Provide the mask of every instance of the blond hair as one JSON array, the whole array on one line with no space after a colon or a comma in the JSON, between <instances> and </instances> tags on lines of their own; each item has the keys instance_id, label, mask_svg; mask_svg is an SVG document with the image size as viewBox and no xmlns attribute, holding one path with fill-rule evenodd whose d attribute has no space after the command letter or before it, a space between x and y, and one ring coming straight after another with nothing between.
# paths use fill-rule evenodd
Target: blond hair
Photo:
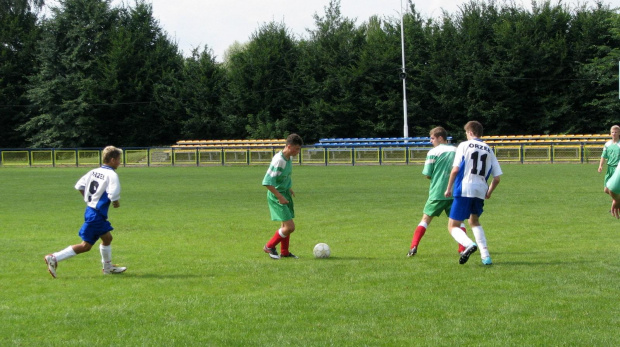
<instances>
[{"instance_id":1,"label":"blond hair","mask_svg":"<svg viewBox=\"0 0 620 347\"><path fill-rule=\"evenodd\" d=\"M620 131L620 126L617 125L613 125L610 130L610 132L614 130L619 131Z\"/></svg>"},{"instance_id":2,"label":"blond hair","mask_svg":"<svg viewBox=\"0 0 620 347\"><path fill-rule=\"evenodd\" d=\"M102 159L103 163L108 163L113 159L119 159L122 155L122 150L114 146L108 146L103 149L102 154Z\"/></svg>"}]
</instances>

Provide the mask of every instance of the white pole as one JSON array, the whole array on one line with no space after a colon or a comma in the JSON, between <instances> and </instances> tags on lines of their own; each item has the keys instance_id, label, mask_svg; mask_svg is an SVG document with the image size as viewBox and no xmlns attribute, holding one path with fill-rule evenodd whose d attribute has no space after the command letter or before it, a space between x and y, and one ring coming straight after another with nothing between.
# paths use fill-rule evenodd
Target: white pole
<instances>
[{"instance_id":1,"label":"white pole","mask_svg":"<svg viewBox=\"0 0 620 347\"><path fill-rule=\"evenodd\" d=\"M403 84L403 104L404 130L403 135L405 139L409 137L408 129L407 110L406 86L406 73L405 66L404 33L404 27L403 20L404 16L403 13L402 0L401 1L401 40L402 62L402 66L401 77ZM407 142L407 140L404 141Z\"/></svg>"}]
</instances>

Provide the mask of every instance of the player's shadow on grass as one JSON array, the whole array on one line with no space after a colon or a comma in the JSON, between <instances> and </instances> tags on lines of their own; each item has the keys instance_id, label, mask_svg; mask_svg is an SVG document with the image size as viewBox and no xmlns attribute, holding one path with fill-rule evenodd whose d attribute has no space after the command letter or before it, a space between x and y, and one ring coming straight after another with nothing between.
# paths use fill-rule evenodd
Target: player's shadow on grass
<instances>
[{"instance_id":1,"label":"player's shadow on grass","mask_svg":"<svg viewBox=\"0 0 620 347\"><path fill-rule=\"evenodd\" d=\"M536 266L545 266L564 265L575 262L569 261L502 261L498 262L493 262L492 266L529 266L527 267Z\"/></svg>"},{"instance_id":2,"label":"player's shadow on grass","mask_svg":"<svg viewBox=\"0 0 620 347\"><path fill-rule=\"evenodd\" d=\"M200 278L204 278L206 277L211 278L215 278L215 275L187 274L168 274L146 273L138 273L140 274L132 273L126 273L124 274L115 275L115 276L124 277L138 278L151 279L181 279Z\"/></svg>"},{"instance_id":3,"label":"player's shadow on grass","mask_svg":"<svg viewBox=\"0 0 620 347\"><path fill-rule=\"evenodd\" d=\"M317 261L352 261L371 260L375 260L379 258L368 257L364 257L346 256L331 256L328 258L314 258L310 260Z\"/></svg>"}]
</instances>

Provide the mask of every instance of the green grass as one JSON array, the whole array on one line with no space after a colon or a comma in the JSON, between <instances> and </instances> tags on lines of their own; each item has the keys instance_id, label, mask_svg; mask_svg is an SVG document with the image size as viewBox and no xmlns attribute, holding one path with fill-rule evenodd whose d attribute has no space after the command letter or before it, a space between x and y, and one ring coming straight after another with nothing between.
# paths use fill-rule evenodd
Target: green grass
<instances>
[{"instance_id":1,"label":"green grass","mask_svg":"<svg viewBox=\"0 0 620 347\"><path fill-rule=\"evenodd\" d=\"M266 167L201 167L119 168L123 190L120 209L111 209L110 219L114 227L113 260L130 268L122 275L102 276L98 248L59 264L57 280L48 275L42 256L79 242L78 232L85 207L73 185L88 168L0 168L0 224L2 232L0 251L0 345L7 346L223 346L289 345L294 346L443 346L466 345L495 346L620 346L620 241L619 222L609 215L610 200L602 191L602 174L597 174L595 165L550 164L544 165L504 165L504 178L481 216L495 265L483 267L477 252L466 265L458 265L457 245L447 232L447 217L436 218L423 239L417 257L405 258L427 195L428 182L421 174L422 166L296 166L293 173L297 219L290 249L302 258L271 261L261 249L279 225L269 219L262 180ZM319 260L312 257L313 245L324 241L332 247L332 258Z\"/></svg>"}]
</instances>

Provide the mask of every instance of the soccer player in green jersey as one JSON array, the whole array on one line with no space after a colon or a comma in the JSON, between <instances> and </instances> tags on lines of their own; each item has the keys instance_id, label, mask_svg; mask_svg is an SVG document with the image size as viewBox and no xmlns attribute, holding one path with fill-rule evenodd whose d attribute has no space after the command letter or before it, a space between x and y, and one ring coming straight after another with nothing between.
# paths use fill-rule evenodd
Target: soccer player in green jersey
<instances>
[{"instance_id":1,"label":"soccer player in green jersey","mask_svg":"<svg viewBox=\"0 0 620 347\"><path fill-rule=\"evenodd\" d=\"M267 243L263 250L274 260L281 258L276 249L276 245L280 244L282 257L298 258L289 251L290 234L295 231L294 216L294 207L293 198L295 195L292 189L292 181L291 177L292 171L292 162L291 158L298 155L303 144L302 138L296 134L292 134L287 137L285 148L274 156L261 184L267 188L267 199L272 221L281 221L281 226Z\"/></svg>"},{"instance_id":2,"label":"soccer player in green jersey","mask_svg":"<svg viewBox=\"0 0 620 347\"><path fill-rule=\"evenodd\" d=\"M620 126L615 125L611 127L610 132L612 139L606 142L604 146L599 165L598 170L599 173L602 172L603 165L606 159L607 161L607 169L604 180L604 192L608 194L611 193L606 185L608 181L613 175L620 160Z\"/></svg>"},{"instance_id":3,"label":"soccer player in green jersey","mask_svg":"<svg viewBox=\"0 0 620 347\"><path fill-rule=\"evenodd\" d=\"M612 203L611 207L610 212L615 218L620 219L620 170L616 170L610 179L606 183L606 188L609 194L612 198Z\"/></svg>"},{"instance_id":4,"label":"soccer player in green jersey","mask_svg":"<svg viewBox=\"0 0 620 347\"><path fill-rule=\"evenodd\" d=\"M422 219L416 228L413 236L410 249L406 256L410 257L416 255L419 243L431 222L433 217L440 216L442 212L449 214L453 199L444 196L455 155L456 149L453 145L448 144L446 130L442 127L436 127L431 130L429 134L433 148L428 152L422 173L424 175L431 180L428 199L424 207ZM459 253L463 251L464 247L459 244ZM462 228L465 232L464 224Z\"/></svg>"}]
</instances>

